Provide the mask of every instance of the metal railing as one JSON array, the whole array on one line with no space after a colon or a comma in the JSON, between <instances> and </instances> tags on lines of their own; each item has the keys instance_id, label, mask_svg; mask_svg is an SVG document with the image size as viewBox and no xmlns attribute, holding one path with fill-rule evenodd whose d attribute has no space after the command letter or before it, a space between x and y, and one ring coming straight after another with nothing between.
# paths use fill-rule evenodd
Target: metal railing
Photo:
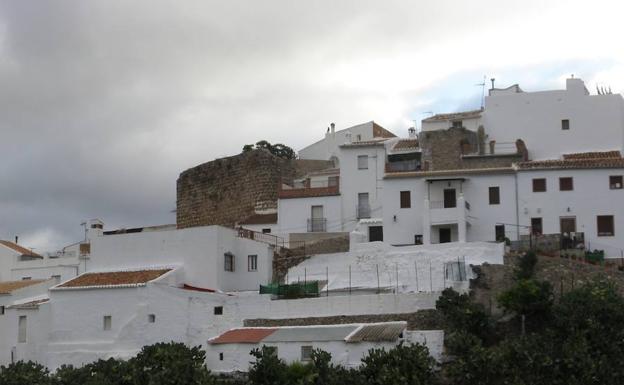
<instances>
[{"instance_id":1,"label":"metal railing","mask_svg":"<svg viewBox=\"0 0 624 385\"><path fill-rule=\"evenodd\" d=\"M310 232L326 232L327 223L327 219L325 218L308 218L307 221L307 231Z\"/></svg>"},{"instance_id":2,"label":"metal railing","mask_svg":"<svg viewBox=\"0 0 624 385\"><path fill-rule=\"evenodd\" d=\"M360 205L356 206L356 213L357 219L363 219L370 218L371 216L371 210L370 206L358 206Z\"/></svg>"},{"instance_id":3,"label":"metal railing","mask_svg":"<svg viewBox=\"0 0 624 385\"><path fill-rule=\"evenodd\" d=\"M417 171L421 171L421 162L417 160L412 160L408 161L403 161L387 162L385 166L386 172L400 172Z\"/></svg>"}]
</instances>

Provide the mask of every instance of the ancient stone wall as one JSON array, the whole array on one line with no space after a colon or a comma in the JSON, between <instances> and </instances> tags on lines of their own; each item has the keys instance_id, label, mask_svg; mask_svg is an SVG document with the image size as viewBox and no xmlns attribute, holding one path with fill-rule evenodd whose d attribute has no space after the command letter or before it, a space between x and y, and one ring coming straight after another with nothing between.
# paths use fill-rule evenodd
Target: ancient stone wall
<instances>
[{"instance_id":1,"label":"ancient stone wall","mask_svg":"<svg viewBox=\"0 0 624 385\"><path fill-rule=\"evenodd\" d=\"M331 162L310 160L288 160L277 157L265 150L254 150L234 156L219 159L196 166L181 173L177 181L177 228L184 228L209 225L233 226L237 222L241 222L259 211L277 209L278 187L282 180L290 180L304 175L308 172L315 171L331 167Z\"/></svg>"}]
</instances>

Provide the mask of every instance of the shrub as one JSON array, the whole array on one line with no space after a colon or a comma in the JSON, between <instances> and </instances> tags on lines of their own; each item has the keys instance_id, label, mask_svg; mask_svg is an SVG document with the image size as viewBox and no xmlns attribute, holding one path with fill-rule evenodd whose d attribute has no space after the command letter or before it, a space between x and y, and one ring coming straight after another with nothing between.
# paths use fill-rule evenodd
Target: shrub
<instances>
[{"instance_id":1,"label":"shrub","mask_svg":"<svg viewBox=\"0 0 624 385\"><path fill-rule=\"evenodd\" d=\"M534 275L535 267L538 261L536 253L534 251L530 250L520 257L516 271L516 275L517 279L529 279Z\"/></svg>"},{"instance_id":2,"label":"shrub","mask_svg":"<svg viewBox=\"0 0 624 385\"><path fill-rule=\"evenodd\" d=\"M460 294L451 288L447 288L441 294L436 303L436 309L442 313L450 331L458 331L462 330L475 335L482 339L486 339L491 331L490 320L482 305L473 302L468 294Z\"/></svg>"},{"instance_id":3,"label":"shrub","mask_svg":"<svg viewBox=\"0 0 624 385\"><path fill-rule=\"evenodd\" d=\"M129 361L133 369L134 385L149 385L153 384L166 385L174 385L209 384L213 383L213 379L205 365L205 352L198 346L190 348L182 343L171 342L167 343L159 343L145 347L138 353L136 357Z\"/></svg>"},{"instance_id":4,"label":"shrub","mask_svg":"<svg viewBox=\"0 0 624 385\"><path fill-rule=\"evenodd\" d=\"M396 347L387 351L383 348L379 349L371 349L366 357L362 359L362 365L360 369L363 378L368 384L383 385L414 384L434 384L436 379L434 371L435 360L429 355L429 351L425 346L418 344L405 345L401 343Z\"/></svg>"},{"instance_id":5,"label":"shrub","mask_svg":"<svg viewBox=\"0 0 624 385\"><path fill-rule=\"evenodd\" d=\"M250 384L257 385L286 385L286 373L287 365L282 360L278 358L275 347L262 346L260 349L253 349L250 354L255 357L256 361L252 365L249 372L249 378Z\"/></svg>"},{"instance_id":6,"label":"shrub","mask_svg":"<svg viewBox=\"0 0 624 385\"><path fill-rule=\"evenodd\" d=\"M31 361L26 362L22 361L17 361L19 362L9 364L8 366L0 366L0 384L5 385L51 385L52 381L46 368L39 364Z\"/></svg>"}]
</instances>

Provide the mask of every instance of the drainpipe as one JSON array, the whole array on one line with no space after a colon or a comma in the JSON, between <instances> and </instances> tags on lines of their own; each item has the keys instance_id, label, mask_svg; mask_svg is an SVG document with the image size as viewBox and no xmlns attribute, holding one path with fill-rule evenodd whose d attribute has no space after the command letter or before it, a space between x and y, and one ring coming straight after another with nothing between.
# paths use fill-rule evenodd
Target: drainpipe
<instances>
[{"instance_id":1,"label":"drainpipe","mask_svg":"<svg viewBox=\"0 0 624 385\"><path fill-rule=\"evenodd\" d=\"M519 219L519 207L518 186L518 180L517 171L515 171L514 174L515 190L516 220L516 233L517 238L515 239L519 240L520 238L520 233L519 228L520 230Z\"/></svg>"}]
</instances>

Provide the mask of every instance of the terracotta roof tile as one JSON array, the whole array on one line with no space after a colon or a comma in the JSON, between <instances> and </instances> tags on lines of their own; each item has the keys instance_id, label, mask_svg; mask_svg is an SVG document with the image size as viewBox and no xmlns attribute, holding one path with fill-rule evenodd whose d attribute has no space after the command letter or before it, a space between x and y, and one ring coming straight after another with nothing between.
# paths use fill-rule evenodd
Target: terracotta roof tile
<instances>
[{"instance_id":1,"label":"terracotta roof tile","mask_svg":"<svg viewBox=\"0 0 624 385\"><path fill-rule=\"evenodd\" d=\"M452 120L456 120L473 118L481 116L483 110L479 109L480 110L475 110L467 111L452 113L446 113L436 114L428 118L422 120L422 122L431 122Z\"/></svg>"},{"instance_id":2,"label":"terracotta roof tile","mask_svg":"<svg viewBox=\"0 0 624 385\"><path fill-rule=\"evenodd\" d=\"M153 270L121 271L109 272L87 273L81 275L54 288L96 288L138 286L142 286L172 270L170 269L155 269Z\"/></svg>"},{"instance_id":3,"label":"terracotta roof tile","mask_svg":"<svg viewBox=\"0 0 624 385\"><path fill-rule=\"evenodd\" d=\"M622 157L619 151L615 150L616 151L592 152L576 153L566 154L562 155L564 160L588 159L597 159L616 158L620 158Z\"/></svg>"},{"instance_id":4,"label":"terracotta roof tile","mask_svg":"<svg viewBox=\"0 0 624 385\"><path fill-rule=\"evenodd\" d=\"M371 324L365 324L363 325L346 339L347 342L382 342L387 341L392 342L396 341L407 327L407 323L403 321L404 322L390 322Z\"/></svg>"},{"instance_id":5,"label":"terracotta roof tile","mask_svg":"<svg viewBox=\"0 0 624 385\"><path fill-rule=\"evenodd\" d=\"M47 281L45 280L22 280L18 281L10 281L0 282L0 294L10 294L14 291L30 286L38 284Z\"/></svg>"},{"instance_id":6,"label":"terracotta roof tile","mask_svg":"<svg viewBox=\"0 0 624 385\"><path fill-rule=\"evenodd\" d=\"M5 246L11 249L16 252L20 253L21 255L25 255L33 257L42 258L44 258L42 256L36 253L13 242L8 241L4 240L0 240L0 244Z\"/></svg>"},{"instance_id":7,"label":"terracotta roof tile","mask_svg":"<svg viewBox=\"0 0 624 385\"><path fill-rule=\"evenodd\" d=\"M393 146L393 150L408 150L417 149L419 148L419 144L418 139L401 139Z\"/></svg>"},{"instance_id":8,"label":"terracotta roof tile","mask_svg":"<svg viewBox=\"0 0 624 385\"><path fill-rule=\"evenodd\" d=\"M275 328L240 328L227 331L219 336L208 341L211 344L243 343L248 343L252 344L261 342L265 338L273 333L278 329Z\"/></svg>"}]
</instances>

